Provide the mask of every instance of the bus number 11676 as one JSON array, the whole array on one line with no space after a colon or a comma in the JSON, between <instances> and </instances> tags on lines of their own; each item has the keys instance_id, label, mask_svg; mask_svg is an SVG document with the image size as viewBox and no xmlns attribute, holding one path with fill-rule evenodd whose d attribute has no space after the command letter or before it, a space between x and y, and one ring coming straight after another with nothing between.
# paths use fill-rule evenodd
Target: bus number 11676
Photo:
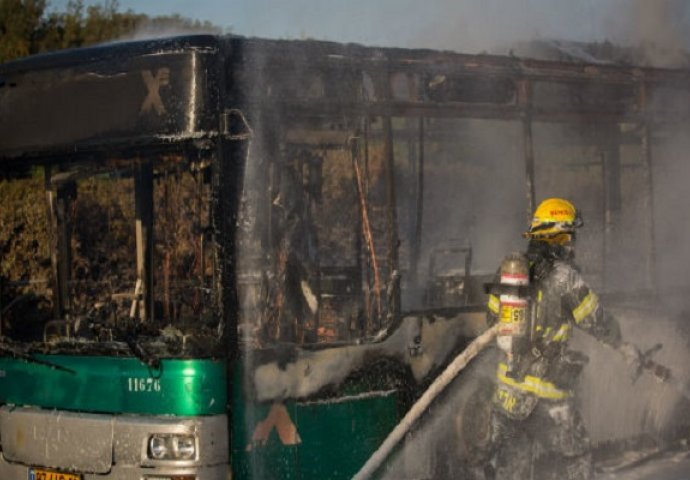
<instances>
[{"instance_id":1,"label":"bus number 11676","mask_svg":"<svg viewBox=\"0 0 690 480\"><path fill-rule=\"evenodd\" d=\"M152 378L143 378L129 377L127 380L128 392L160 392L161 390L160 380Z\"/></svg>"}]
</instances>

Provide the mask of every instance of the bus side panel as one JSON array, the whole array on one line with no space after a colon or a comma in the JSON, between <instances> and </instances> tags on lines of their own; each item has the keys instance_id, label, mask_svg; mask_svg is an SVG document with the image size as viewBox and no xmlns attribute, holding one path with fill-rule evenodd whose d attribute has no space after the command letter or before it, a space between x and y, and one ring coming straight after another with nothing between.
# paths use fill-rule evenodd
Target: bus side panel
<instances>
[{"instance_id":1,"label":"bus side panel","mask_svg":"<svg viewBox=\"0 0 690 480\"><path fill-rule=\"evenodd\" d=\"M263 404L253 402L237 388L234 395L233 406L231 465L234 480L255 479L349 479L356 473L383 441L399 420L403 412L399 390L356 393L352 395L330 398L325 400Z\"/></svg>"}]
</instances>

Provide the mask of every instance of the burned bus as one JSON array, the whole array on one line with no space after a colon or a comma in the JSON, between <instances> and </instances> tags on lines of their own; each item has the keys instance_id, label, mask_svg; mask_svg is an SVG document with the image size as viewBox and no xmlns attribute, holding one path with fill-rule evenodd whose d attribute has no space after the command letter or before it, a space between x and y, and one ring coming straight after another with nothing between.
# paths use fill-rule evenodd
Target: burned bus
<instances>
[{"instance_id":1,"label":"burned bus","mask_svg":"<svg viewBox=\"0 0 690 480\"><path fill-rule=\"evenodd\" d=\"M0 479L283 479L350 478L359 472L445 366L486 328L484 286L507 251L524 248L520 235L538 198L569 197L584 213L586 225L577 251L584 275L619 316L624 329L644 347L664 343L658 357L681 379L688 359L682 314L689 286L681 260L687 253L687 210L678 195L690 173L682 155L690 102L689 71L421 50L377 48L312 41L279 41L234 37L193 36L113 44L34 56L0 66L0 444ZM387 456L366 474L381 478L457 478L470 454L485 440L491 349L453 381ZM669 386L619 380L622 362L584 342L598 368L583 383L584 412L595 446L603 452L620 451L610 445L659 450L684 436L686 400Z\"/></svg>"}]
</instances>

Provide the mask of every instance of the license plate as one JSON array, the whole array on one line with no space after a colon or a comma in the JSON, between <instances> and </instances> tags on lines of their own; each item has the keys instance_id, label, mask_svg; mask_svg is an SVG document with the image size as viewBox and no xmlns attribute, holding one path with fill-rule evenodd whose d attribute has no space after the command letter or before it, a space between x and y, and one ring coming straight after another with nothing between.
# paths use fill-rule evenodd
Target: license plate
<instances>
[{"instance_id":1,"label":"license plate","mask_svg":"<svg viewBox=\"0 0 690 480\"><path fill-rule=\"evenodd\" d=\"M29 468L28 473L28 480L82 480L82 476L77 474L67 473L57 471L38 468Z\"/></svg>"}]
</instances>

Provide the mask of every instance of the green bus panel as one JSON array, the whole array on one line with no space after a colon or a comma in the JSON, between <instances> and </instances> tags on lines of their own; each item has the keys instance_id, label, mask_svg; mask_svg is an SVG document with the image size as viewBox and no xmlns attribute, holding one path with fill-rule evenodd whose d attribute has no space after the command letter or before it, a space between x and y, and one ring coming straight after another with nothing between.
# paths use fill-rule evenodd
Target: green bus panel
<instances>
[{"instance_id":1,"label":"green bus panel","mask_svg":"<svg viewBox=\"0 0 690 480\"><path fill-rule=\"evenodd\" d=\"M286 402L284 406L292 423L296 428L300 443L293 445L286 445L281 441L276 428L272 428L265 443L251 441L258 424L267 420L274 404L259 404L250 402L237 387L233 393L232 432L232 445L231 460L234 480L326 480L349 479L360 469L399 421L401 414L400 392L396 390L353 393L344 396L313 402ZM235 386L241 384L235 380Z\"/></svg>"},{"instance_id":2,"label":"green bus panel","mask_svg":"<svg viewBox=\"0 0 690 480\"><path fill-rule=\"evenodd\" d=\"M162 360L160 370L151 369L135 358L51 355L35 355L39 359L72 370L71 372L24 360L5 357L0 359L0 403L74 411L101 413L191 416L221 414L226 411L226 370L224 361L200 359L188 360Z\"/></svg>"}]
</instances>

